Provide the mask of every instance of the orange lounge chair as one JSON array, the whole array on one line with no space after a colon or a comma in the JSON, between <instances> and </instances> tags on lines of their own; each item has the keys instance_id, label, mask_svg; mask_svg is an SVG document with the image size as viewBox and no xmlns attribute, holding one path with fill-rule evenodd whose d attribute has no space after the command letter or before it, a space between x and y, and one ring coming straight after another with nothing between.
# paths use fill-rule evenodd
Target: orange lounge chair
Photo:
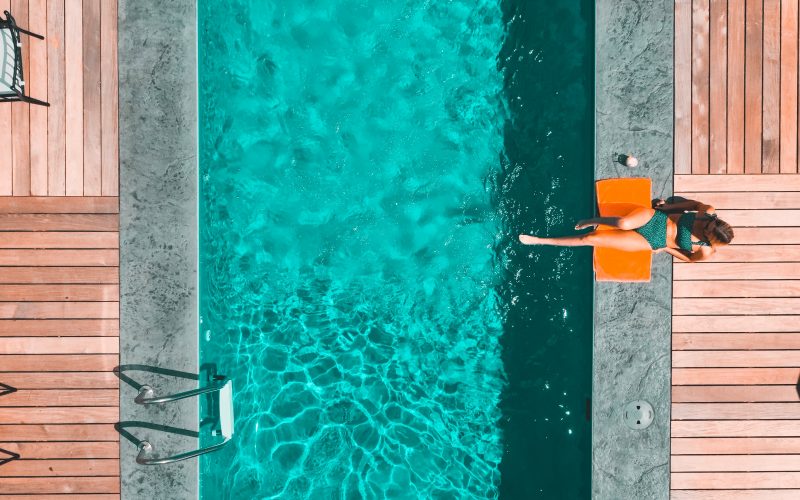
<instances>
[{"instance_id":1,"label":"orange lounge chair","mask_svg":"<svg viewBox=\"0 0 800 500\"><path fill-rule=\"evenodd\" d=\"M599 214L604 217L613 216L619 217L626 215L636 208L651 206L651 180L646 178L626 178L601 180L596 182L596 192ZM593 264L596 281L635 282L649 282L651 278L651 267L652 251L646 251L628 252L614 249L600 248L594 248ZM597 231L614 229L608 226L598 226Z\"/></svg>"}]
</instances>

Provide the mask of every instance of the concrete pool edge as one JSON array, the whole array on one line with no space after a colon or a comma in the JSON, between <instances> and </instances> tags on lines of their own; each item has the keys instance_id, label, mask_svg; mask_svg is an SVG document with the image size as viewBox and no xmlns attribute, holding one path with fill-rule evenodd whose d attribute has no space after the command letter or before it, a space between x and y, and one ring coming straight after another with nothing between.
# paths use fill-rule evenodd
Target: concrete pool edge
<instances>
[{"instance_id":1,"label":"concrete pool edge","mask_svg":"<svg viewBox=\"0 0 800 500\"><path fill-rule=\"evenodd\" d=\"M136 363L198 373L197 263L197 125L196 0L176 0L166 3L155 0L119 0L119 33L120 229L120 334L121 364ZM121 498L154 498L187 499L198 498L198 459L150 467L135 464L136 447L122 438L120 444ZM120 421L137 420L195 430L198 424L197 399L146 408L134 403L135 389L121 383ZM187 450L197 446L197 439L150 431L136 437L150 439L162 452ZM137 381L157 384L156 391L162 394L187 388L186 380L162 378L155 381L142 377Z\"/></svg>"},{"instance_id":2,"label":"concrete pool edge","mask_svg":"<svg viewBox=\"0 0 800 500\"><path fill-rule=\"evenodd\" d=\"M669 495L669 470L672 258L665 253L653 257L652 281L646 284L594 283L594 316L592 426L592 497L600 499L633 498L667 499ZM595 178L628 177L650 177L653 181L653 197L664 197L673 194L673 0L648 3L631 0L598 0L596 4L595 89ZM655 420L647 430L630 430L622 422L622 406L638 398L651 402L655 411ZM617 153L632 153L640 159L640 167L631 169L614 162Z\"/></svg>"}]
</instances>

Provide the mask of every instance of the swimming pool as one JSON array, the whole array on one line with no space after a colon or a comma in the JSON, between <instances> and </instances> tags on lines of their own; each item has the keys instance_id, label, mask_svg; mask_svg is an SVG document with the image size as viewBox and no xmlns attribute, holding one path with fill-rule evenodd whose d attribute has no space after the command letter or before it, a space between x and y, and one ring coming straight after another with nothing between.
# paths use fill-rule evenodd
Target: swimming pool
<instances>
[{"instance_id":1,"label":"swimming pool","mask_svg":"<svg viewBox=\"0 0 800 500\"><path fill-rule=\"evenodd\" d=\"M325 1L293 2L228 0L199 2L200 152L201 363L232 377L235 386L236 438L228 447L201 460L202 498L489 498L571 491L588 494L589 424L583 416L591 375L591 278L586 255L570 250L532 252L514 244L519 230L561 230L591 209L591 69L591 52L561 60L563 75L546 84L538 81L567 47L591 48L591 28L569 28L580 40L565 47L555 30L570 23L557 16L584 17L587 2L571 1L568 8L546 9L493 0ZM554 93L565 78L571 81L563 96ZM575 198L569 206L557 205L565 194ZM547 476L551 467L562 467L556 479ZM555 114L566 103L568 115Z\"/></svg>"}]
</instances>

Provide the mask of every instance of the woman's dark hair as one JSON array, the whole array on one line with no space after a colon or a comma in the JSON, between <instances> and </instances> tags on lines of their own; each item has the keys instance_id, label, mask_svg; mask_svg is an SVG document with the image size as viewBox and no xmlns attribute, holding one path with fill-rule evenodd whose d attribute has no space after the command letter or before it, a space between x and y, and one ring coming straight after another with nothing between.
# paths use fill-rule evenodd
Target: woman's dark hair
<instances>
[{"instance_id":1,"label":"woman's dark hair","mask_svg":"<svg viewBox=\"0 0 800 500\"><path fill-rule=\"evenodd\" d=\"M730 243L734 237L734 232L731 226L723 220L719 219L714 216L711 221L706 227L704 231L706 237L713 245L713 240L726 244Z\"/></svg>"}]
</instances>

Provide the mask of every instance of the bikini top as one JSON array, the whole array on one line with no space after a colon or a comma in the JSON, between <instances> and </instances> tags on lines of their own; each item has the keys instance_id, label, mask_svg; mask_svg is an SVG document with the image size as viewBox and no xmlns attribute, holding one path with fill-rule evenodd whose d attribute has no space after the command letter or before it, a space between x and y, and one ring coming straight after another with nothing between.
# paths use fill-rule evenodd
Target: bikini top
<instances>
[{"instance_id":1,"label":"bikini top","mask_svg":"<svg viewBox=\"0 0 800 500\"><path fill-rule=\"evenodd\" d=\"M690 252L692 252L692 245L695 244L702 246L712 246L707 240L701 240L697 242L692 242L692 229L698 212L686 212L678 218L676 242L680 249ZM709 216L713 218L713 214Z\"/></svg>"}]
</instances>

